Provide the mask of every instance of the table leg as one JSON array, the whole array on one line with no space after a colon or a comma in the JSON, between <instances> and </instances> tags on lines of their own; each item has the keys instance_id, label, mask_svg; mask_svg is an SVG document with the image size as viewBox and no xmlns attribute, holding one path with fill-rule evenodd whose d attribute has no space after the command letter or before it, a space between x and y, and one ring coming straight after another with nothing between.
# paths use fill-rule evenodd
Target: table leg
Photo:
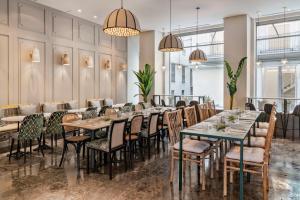
<instances>
[{"instance_id":1,"label":"table leg","mask_svg":"<svg viewBox=\"0 0 300 200\"><path fill-rule=\"evenodd\" d=\"M244 146L243 141L242 139L240 142L240 189L239 193L240 191L239 198L241 200L243 200L243 195L244 197L243 193L244 193L243 189L244 191L243 184L244 186L243 173L243 144Z\"/></svg>"},{"instance_id":2,"label":"table leg","mask_svg":"<svg viewBox=\"0 0 300 200\"><path fill-rule=\"evenodd\" d=\"M248 145L250 148L251 144L251 134L249 130L248 135ZM247 181L250 182L251 175L248 171L247 176ZM255 134L255 123L254 125L254 130L253 130Z\"/></svg>"},{"instance_id":3,"label":"table leg","mask_svg":"<svg viewBox=\"0 0 300 200\"><path fill-rule=\"evenodd\" d=\"M95 150L92 149L91 152L91 160L92 160L90 164L91 168L94 169L95 169ZM91 131L91 139L94 140L95 138L95 131L93 131L95 130Z\"/></svg>"},{"instance_id":4,"label":"table leg","mask_svg":"<svg viewBox=\"0 0 300 200\"><path fill-rule=\"evenodd\" d=\"M184 134L180 133L180 137L179 150L179 191L182 191L182 145L183 135Z\"/></svg>"}]
</instances>

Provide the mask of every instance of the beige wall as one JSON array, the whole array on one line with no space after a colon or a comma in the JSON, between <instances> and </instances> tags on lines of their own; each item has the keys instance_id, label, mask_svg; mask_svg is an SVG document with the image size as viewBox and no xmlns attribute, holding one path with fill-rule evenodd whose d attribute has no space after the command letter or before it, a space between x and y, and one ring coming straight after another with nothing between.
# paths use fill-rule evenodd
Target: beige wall
<instances>
[{"instance_id":1,"label":"beige wall","mask_svg":"<svg viewBox=\"0 0 300 200\"><path fill-rule=\"evenodd\" d=\"M21 0L0 0L0 105L13 104L22 104L57 101L67 101L73 99L78 100L81 106L85 106L86 99L91 98L112 98L117 102L126 102L126 94L127 76L120 69L121 64L127 63L127 40L123 38L113 38L103 33L99 25L76 17L29 1ZM41 57L41 63L32 63L30 57L30 53L35 46L39 49ZM61 57L63 53L68 53L71 59L71 66L61 66ZM94 68L86 68L84 62L85 56L92 56L94 60ZM104 69L104 64L109 59L111 63L111 71Z\"/></svg>"}]
</instances>

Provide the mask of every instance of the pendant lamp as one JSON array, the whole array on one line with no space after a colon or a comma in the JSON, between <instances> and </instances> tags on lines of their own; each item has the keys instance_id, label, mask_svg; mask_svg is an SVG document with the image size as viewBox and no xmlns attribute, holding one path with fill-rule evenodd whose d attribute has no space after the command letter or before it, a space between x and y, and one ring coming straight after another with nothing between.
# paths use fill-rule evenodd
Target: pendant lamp
<instances>
[{"instance_id":1,"label":"pendant lamp","mask_svg":"<svg viewBox=\"0 0 300 200\"><path fill-rule=\"evenodd\" d=\"M109 14L106 18L103 25L103 31L108 34L113 36L126 37L138 35L141 32L140 27L138 20L132 12L123 8L123 0L121 0L121 7L120 9L116 9Z\"/></svg>"},{"instance_id":2,"label":"pendant lamp","mask_svg":"<svg viewBox=\"0 0 300 200\"><path fill-rule=\"evenodd\" d=\"M172 23L172 0L170 0L170 32L167 36L163 37L161 41L160 42L159 47L159 51L166 52L171 52L182 51L183 49L183 44L180 38L175 35L173 35L171 31Z\"/></svg>"},{"instance_id":3,"label":"pendant lamp","mask_svg":"<svg viewBox=\"0 0 300 200\"><path fill-rule=\"evenodd\" d=\"M199 11L200 7L198 7L196 8L197 12L197 49L192 52L189 57L189 61L192 62L206 62L207 60L206 54L201 50L199 48L198 38L199 38L198 34L199 20Z\"/></svg>"}]
</instances>

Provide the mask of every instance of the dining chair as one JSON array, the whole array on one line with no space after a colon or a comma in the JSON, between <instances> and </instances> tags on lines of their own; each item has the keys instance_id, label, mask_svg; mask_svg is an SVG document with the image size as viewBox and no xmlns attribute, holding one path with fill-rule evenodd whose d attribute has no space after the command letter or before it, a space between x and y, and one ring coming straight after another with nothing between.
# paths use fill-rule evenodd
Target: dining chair
<instances>
[{"instance_id":1,"label":"dining chair","mask_svg":"<svg viewBox=\"0 0 300 200\"><path fill-rule=\"evenodd\" d=\"M178 102L177 100L176 107L186 107L186 102L183 100L179 100Z\"/></svg>"},{"instance_id":2,"label":"dining chair","mask_svg":"<svg viewBox=\"0 0 300 200\"><path fill-rule=\"evenodd\" d=\"M153 107L157 107L157 105L153 99L151 99L150 101L151 103L152 108Z\"/></svg>"},{"instance_id":3,"label":"dining chair","mask_svg":"<svg viewBox=\"0 0 300 200\"><path fill-rule=\"evenodd\" d=\"M124 108L126 106L132 106L134 104L130 102L128 102L124 104Z\"/></svg>"},{"instance_id":4,"label":"dining chair","mask_svg":"<svg viewBox=\"0 0 300 200\"><path fill-rule=\"evenodd\" d=\"M145 108L142 107L144 106L140 104L136 104L135 107L135 111L141 111Z\"/></svg>"},{"instance_id":5,"label":"dining chair","mask_svg":"<svg viewBox=\"0 0 300 200\"><path fill-rule=\"evenodd\" d=\"M126 113L133 111L132 110L132 106L131 105L129 106L124 106L121 108L120 109L121 112Z\"/></svg>"},{"instance_id":6,"label":"dining chair","mask_svg":"<svg viewBox=\"0 0 300 200\"><path fill-rule=\"evenodd\" d=\"M105 111L105 116L107 116L116 115L117 113L117 111L113 108L107 108Z\"/></svg>"},{"instance_id":7,"label":"dining chair","mask_svg":"<svg viewBox=\"0 0 300 200\"><path fill-rule=\"evenodd\" d=\"M193 106L191 107L186 107L185 106L184 111L186 118L186 123L187 127L190 127L196 124L197 123L197 119L195 107Z\"/></svg>"},{"instance_id":8,"label":"dining chair","mask_svg":"<svg viewBox=\"0 0 300 200\"><path fill-rule=\"evenodd\" d=\"M270 124L268 129L268 133L266 139L266 148L252 147L243 147L243 172L261 176L262 177L263 183L263 199L268 199L269 181L269 174L268 170L270 158L271 145L275 127L276 120L276 116L270 116ZM234 172L239 171L240 157L240 146L233 146L224 157L224 172L223 195L227 197L227 172L230 172L230 183L233 183L233 178ZM239 184L244 184L243 182Z\"/></svg>"},{"instance_id":9,"label":"dining chair","mask_svg":"<svg viewBox=\"0 0 300 200\"><path fill-rule=\"evenodd\" d=\"M211 117L215 115L216 115L216 110L215 106L214 101L208 101L207 104L209 113L209 117Z\"/></svg>"},{"instance_id":10,"label":"dining chair","mask_svg":"<svg viewBox=\"0 0 300 200\"><path fill-rule=\"evenodd\" d=\"M295 118L298 118L298 125L299 139L300 137L300 105L296 105L294 109L293 108L293 112L289 115L292 117L292 140L296 139L295 138Z\"/></svg>"},{"instance_id":11,"label":"dining chair","mask_svg":"<svg viewBox=\"0 0 300 200\"><path fill-rule=\"evenodd\" d=\"M32 141L37 139L39 147L41 147L41 136L43 129L43 127L44 119L42 114L32 114L25 117L20 126L20 127L19 131L17 135L13 135L11 139L11 144L10 148L9 161L11 160L12 153L15 140L17 140L17 150L16 154L18 155L20 152L21 144L23 144L24 150L24 164L26 161L26 154L27 142L29 142L30 148L30 156L32 153ZM37 148L42 150L41 151L44 158L43 148Z\"/></svg>"},{"instance_id":12,"label":"dining chair","mask_svg":"<svg viewBox=\"0 0 300 200\"><path fill-rule=\"evenodd\" d=\"M205 158L211 155L210 144L204 141L192 140L188 138L184 138L182 142L183 175L185 178L186 162L194 163L201 168L201 176L202 190L205 190L206 183L205 166ZM169 135L171 148L171 154L170 175L169 180L172 185L173 181L175 160L179 160L179 144L180 132L183 128L181 113L178 109L177 111L167 112L167 122L169 131Z\"/></svg>"},{"instance_id":13,"label":"dining chair","mask_svg":"<svg viewBox=\"0 0 300 200\"><path fill-rule=\"evenodd\" d=\"M163 107L168 107L166 104L164 99L161 99L161 103Z\"/></svg>"},{"instance_id":14,"label":"dining chair","mask_svg":"<svg viewBox=\"0 0 300 200\"><path fill-rule=\"evenodd\" d=\"M125 139L128 144L129 158L131 166L132 166L133 161L132 156L133 153L136 148L132 148L136 146L136 142L139 142L139 147L141 154L140 153L141 158L143 156L142 151L142 145L140 139L139 141L139 136L141 132L144 119L144 116L142 115L136 115L131 119L129 127L126 132L126 136Z\"/></svg>"},{"instance_id":15,"label":"dining chair","mask_svg":"<svg viewBox=\"0 0 300 200\"><path fill-rule=\"evenodd\" d=\"M194 100L190 101L190 102L189 106L194 106L196 111L197 120L198 124L201 120L200 121L200 116L199 105L198 107L199 103L200 102Z\"/></svg>"},{"instance_id":16,"label":"dining chair","mask_svg":"<svg viewBox=\"0 0 300 200\"><path fill-rule=\"evenodd\" d=\"M77 161L77 169L79 173L80 167L80 154L82 146L83 148L83 157L84 159L85 151L85 143L90 140L90 137L85 135L80 135L80 129L69 126L63 126L63 130L62 134L63 140L63 150L61 160L59 166L60 168L62 164L65 156L65 154L68 148L68 144L72 144L74 147L76 151ZM70 113L63 116L62 121L62 123L70 123L75 121L80 120L80 119L77 114ZM71 137L70 135L71 133Z\"/></svg>"},{"instance_id":17,"label":"dining chair","mask_svg":"<svg viewBox=\"0 0 300 200\"><path fill-rule=\"evenodd\" d=\"M156 140L157 144L157 153L159 153L160 137L160 132L158 129L158 122L160 113L151 113L149 117L147 128L142 130L141 133L141 137L143 141L146 140L148 152L148 159L150 159L150 142L153 137Z\"/></svg>"},{"instance_id":18,"label":"dining chair","mask_svg":"<svg viewBox=\"0 0 300 200\"><path fill-rule=\"evenodd\" d=\"M109 178L112 179L112 171L113 155L118 151L124 150L124 156L125 170L127 170L126 146L125 137L125 132L126 126L128 119L123 119L119 120L116 120L112 121L112 125L110 127L109 133L107 138L103 139L94 140L86 144L87 148L87 173L89 173L90 151L91 150L98 151L98 152L106 154L108 159L109 171Z\"/></svg>"},{"instance_id":19,"label":"dining chair","mask_svg":"<svg viewBox=\"0 0 300 200\"><path fill-rule=\"evenodd\" d=\"M255 128L255 132L252 128L251 131L251 135L258 137L266 137L267 135L269 124L270 122L264 122L264 126L266 127L261 127L263 126L259 121L259 127ZM269 113L269 118L268 116L269 121L270 121L272 116L276 115L276 109L275 104L273 104L270 112Z\"/></svg>"},{"instance_id":20,"label":"dining chair","mask_svg":"<svg viewBox=\"0 0 300 200\"><path fill-rule=\"evenodd\" d=\"M46 128L44 134L44 140L47 135L51 135L51 150L53 154L53 138L55 141L55 147L57 147L57 145L58 135L62 135L63 133L63 129L62 124L61 126L63 116L68 112L65 111L56 111L51 114L49 119L48 120L46 124Z\"/></svg>"},{"instance_id":21,"label":"dining chair","mask_svg":"<svg viewBox=\"0 0 300 200\"><path fill-rule=\"evenodd\" d=\"M82 118L83 120L95 118L98 116L97 109L97 107L88 107L86 111L82 113Z\"/></svg>"},{"instance_id":22,"label":"dining chair","mask_svg":"<svg viewBox=\"0 0 300 200\"><path fill-rule=\"evenodd\" d=\"M101 108L99 112L98 116L104 116L105 114L106 109L111 108L110 106L106 106L106 105L102 107Z\"/></svg>"},{"instance_id":23,"label":"dining chair","mask_svg":"<svg viewBox=\"0 0 300 200\"><path fill-rule=\"evenodd\" d=\"M204 121L209 118L209 112L207 104L201 104L199 105L198 105L200 113L200 120L203 121Z\"/></svg>"},{"instance_id":24,"label":"dining chair","mask_svg":"<svg viewBox=\"0 0 300 200\"><path fill-rule=\"evenodd\" d=\"M249 108L248 109L248 110L255 111L256 111L256 109L253 103L248 102L246 103L245 104L245 109Z\"/></svg>"},{"instance_id":25,"label":"dining chair","mask_svg":"<svg viewBox=\"0 0 300 200\"><path fill-rule=\"evenodd\" d=\"M165 152L164 138L167 137L168 139L168 127L167 120L166 116L167 118L167 113L173 111L170 109L165 110L162 114L161 114L159 118L159 122L157 123L159 123L158 128L161 132L161 137L163 149L163 152Z\"/></svg>"}]
</instances>

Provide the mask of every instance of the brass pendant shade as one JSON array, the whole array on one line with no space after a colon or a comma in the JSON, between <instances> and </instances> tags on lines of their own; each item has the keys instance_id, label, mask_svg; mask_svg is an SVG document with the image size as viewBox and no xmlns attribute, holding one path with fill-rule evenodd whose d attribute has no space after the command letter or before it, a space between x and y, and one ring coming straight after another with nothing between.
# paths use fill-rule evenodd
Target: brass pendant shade
<instances>
[{"instance_id":1,"label":"brass pendant shade","mask_svg":"<svg viewBox=\"0 0 300 200\"><path fill-rule=\"evenodd\" d=\"M122 4L121 9L117 9L111 12L106 18L103 25L103 31L108 34L110 35L122 37L126 37L138 35L141 31L140 25L137 18L135 16L131 11L124 9Z\"/></svg>"},{"instance_id":2,"label":"brass pendant shade","mask_svg":"<svg viewBox=\"0 0 300 200\"><path fill-rule=\"evenodd\" d=\"M191 62L206 62L207 60L206 54L201 50L199 49L194 50L190 55L189 58L190 63Z\"/></svg>"},{"instance_id":3,"label":"brass pendant shade","mask_svg":"<svg viewBox=\"0 0 300 200\"><path fill-rule=\"evenodd\" d=\"M159 50L163 52L171 52L182 51L183 49L183 44L180 38L175 35L171 34L170 34L166 36L160 41L159 48Z\"/></svg>"}]
</instances>

